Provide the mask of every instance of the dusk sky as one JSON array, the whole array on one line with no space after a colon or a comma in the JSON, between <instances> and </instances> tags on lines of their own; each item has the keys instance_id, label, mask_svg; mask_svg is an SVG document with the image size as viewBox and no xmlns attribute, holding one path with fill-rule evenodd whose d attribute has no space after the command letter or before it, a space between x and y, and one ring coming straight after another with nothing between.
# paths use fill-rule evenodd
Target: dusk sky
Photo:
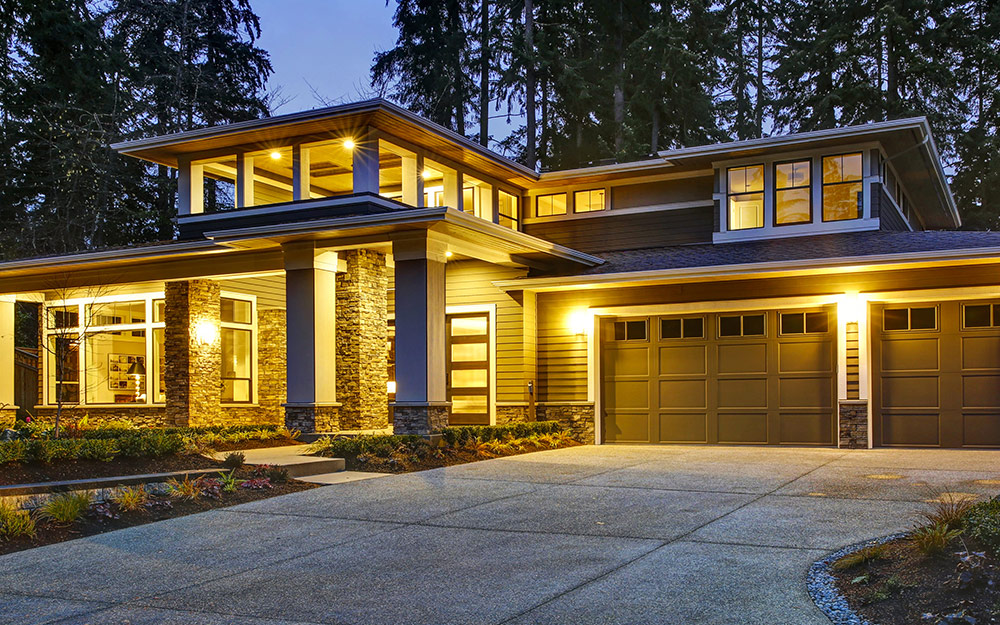
<instances>
[{"instance_id":1,"label":"dusk sky","mask_svg":"<svg viewBox=\"0 0 1000 625\"><path fill-rule=\"evenodd\" d=\"M396 2L386 6L385 0L252 0L252 6L260 18L262 35L257 44L270 53L274 71L269 82L269 90L280 87L284 98L291 100L274 112L285 113L314 108L324 105L313 94L313 89L330 104L361 99L369 83L369 71L375 51L393 47L397 34L391 23Z\"/></svg>"}]
</instances>

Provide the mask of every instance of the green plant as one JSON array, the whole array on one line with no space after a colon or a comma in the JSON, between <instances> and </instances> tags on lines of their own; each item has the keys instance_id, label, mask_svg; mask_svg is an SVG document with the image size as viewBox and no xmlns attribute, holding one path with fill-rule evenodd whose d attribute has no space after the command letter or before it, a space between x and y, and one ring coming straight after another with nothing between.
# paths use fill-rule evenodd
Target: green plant
<instances>
[{"instance_id":1,"label":"green plant","mask_svg":"<svg viewBox=\"0 0 1000 625\"><path fill-rule=\"evenodd\" d=\"M222 485L222 491L227 492L234 492L243 480L235 478L235 470L228 473L222 472L219 473L219 479Z\"/></svg>"},{"instance_id":2,"label":"green plant","mask_svg":"<svg viewBox=\"0 0 1000 625\"><path fill-rule=\"evenodd\" d=\"M77 458L85 460L93 460L105 462L111 461L118 455L119 451L116 439L82 439L77 450Z\"/></svg>"},{"instance_id":3,"label":"green plant","mask_svg":"<svg viewBox=\"0 0 1000 625\"><path fill-rule=\"evenodd\" d=\"M200 490L196 481L191 480L189 475L185 475L182 481L172 478L167 481L168 495L173 498L184 499L194 499L198 497Z\"/></svg>"},{"instance_id":4,"label":"green plant","mask_svg":"<svg viewBox=\"0 0 1000 625\"><path fill-rule=\"evenodd\" d=\"M963 527L966 516L975 503L974 499L966 497L956 497L950 493L936 499L932 509L922 515L933 525L943 525L950 529L959 529Z\"/></svg>"},{"instance_id":5,"label":"green plant","mask_svg":"<svg viewBox=\"0 0 1000 625\"><path fill-rule=\"evenodd\" d=\"M1000 497L986 501L980 502L970 507L964 518L964 527L969 535L983 543L984 546L994 554L1000 555Z\"/></svg>"},{"instance_id":6,"label":"green plant","mask_svg":"<svg viewBox=\"0 0 1000 625\"><path fill-rule=\"evenodd\" d=\"M484 442L496 440L506 440L520 438L528 438L536 435L557 433L562 429L557 421L542 421L483 426L452 426L444 428L441 433L444 441L451 446L460 446L466 444L469 440L478 439Z\"/></svg>"},{"instance_id":7,"label":"green plant","mask_svg":"<svg viewBox=\"0 0 1000 625\"><path fill-rule=\"evenodd\" d=\"M29 443L24 440L14 440L10 441L0 442L0 465L12 463L23 463L28 461L29 455Z\"/></svg>"},{"instance_id":8,"label":"green plant","mask_svg":"<svg viewBox=\"0 0 1000 625\"><path fill-rule=\"evenodd\" d=\"M56 524L63 525L72 524L82 517L91 504L91 496L88 492L78 491L59 495L49 499L39 509L40 516Z\"/></svg>"},{"instance_id":9,"label":"green plant","mask_svg":"<svg viewBox=\"0 0 1000 625\"><path fill-rule=\"evenodd\" d=\"M846 555L835 561L832 565L833 570L844 571L852 569L875 560L884 559L887 553L887 548L883 545L872 545Z\"/></svg>"},{"instance_id":10,"label":"green plant","mask_svg":"<svg viewBox=\"0 0 1000 625\"><path fill-rule=\"evenodd\" d=\"M119 489L111 496L111 500L118 505L119 509L125 511L134 511L143 509L148 500L148 495L144 487L140 485L133 487L123 487Z\"/></svg>"},{"instance_id":11,"label":"green plant","mask_svg":"<svg viewBox=\"0 0 1000 625\"><path fill-rule=\"evenodd\" d=\"M245 463L245 454L241 452L231 452L226 455L222 463L225 468L232 470L242 467Z\"/></svg>"},{"instance_id":12,"label":"green plant","mask_svg":"<svg viewBox=\"0 0 1000 625\"><path fill-rule=\"evenodd\" d=\"M950 529L947 524L939 523L938 524L930 525L917 528L911 532L909 537L920 551L926 556L931 556L941 554L951 541L963 533L963 529Z\"/></svg>"},{"instance_id":13,"label":"green plant","mask_svg":"<svg viewBox=\"0 0 1000 625\"><path fill-rule=\"evenodd\" d=\"M28 511L18 508L4 500L0 500L0 539L8 540L23 536L34 536L36 530L34 520Z\"/></svg>"}]
</instances>

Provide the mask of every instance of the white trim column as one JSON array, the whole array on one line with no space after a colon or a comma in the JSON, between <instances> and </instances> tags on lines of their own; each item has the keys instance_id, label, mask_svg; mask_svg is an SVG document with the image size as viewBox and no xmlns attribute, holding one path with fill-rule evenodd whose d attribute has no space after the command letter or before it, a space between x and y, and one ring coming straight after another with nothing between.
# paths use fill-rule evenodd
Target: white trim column
<instances>
[{"instance_id":1,"label":"white trim column","mask_svg":"<svg viewBox=\"0 0 1000 625\"><path fill-rule=\"evenodd\" d=\"M177 212L179 216L204 213L204 166L200 164L193 164L189 158L178 158L178 183Z\"/></svg>"},{"instance_id":2,"label":"white trim column","mask_svg":"<svg viewBox=\"0 0 1000 625\"><path fill-rule=\"evenodd\" d=\"M396 399L393 405L395 432L411 434L431 434L446 426L451 406L447 399L446 370L445 301L446 245L425 230L399 236L393 240L394 269L395 273Z\"/></svg>"},{"instance_id":3,"label":"white trim column","mask_svg":"<svg viewBox=\"0 0 1000 625\"><path fill-rule=\"evenodd\" d=\"M252 207L254 204L254 157L243 153L239 153L236 158L237 164L236 168L237 172L236 189L236 208L241 208Z\"/></svg>"},{"instance_id":4,"label":"white trim column","mask_svg":"<svg viewBox=\"0 0 1000 625\"><path fill-rule=\"evenodd\" d=\"M337 253L316 248L315 241L289 243L283 244L286 290L287 357L287 384L286 425L304 431L336 431L338 427L336 388L336 329L335 316Z\"/></svg>"},{"instance_id":5,"label":"white trim column","mask_svg":"<svg viewBox=\"0 0 1000 625\"><path fill-rule=\"evenodd\" d=\"M4 425L7 414L16 410L14 389L15 349L15 298L11 296L0 296L0 428Z\"/></svg>"}]
</instances>

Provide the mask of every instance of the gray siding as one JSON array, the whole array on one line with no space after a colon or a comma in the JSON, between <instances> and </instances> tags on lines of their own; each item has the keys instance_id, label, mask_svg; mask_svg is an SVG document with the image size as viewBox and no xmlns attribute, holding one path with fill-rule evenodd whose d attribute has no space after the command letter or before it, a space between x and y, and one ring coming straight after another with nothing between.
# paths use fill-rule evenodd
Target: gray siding
<instances>
[{"instance_id":1,"label":"gray siding","mask_svg":"<svg viewBox=\"0 0 1000 625\"><path fill-rule=\"evenodd\" d=\"M658 247L682 244L712 242L713 210L710 206L702 207L617 215L613 209L599 216L576 219L557 220L525 224L523 230L528 234L586 252L594 252Z\"/></svg>"},{"instance_id":2,"label":"gray siding","mask_svg":"<svg viewBox=\"0 0 1000 625\"><path fill-rule=\"evenodd\" d=\"M630 208L680 202L686 202L703 200L708 201L712 196L713 179L710 175L696 178L685 178L625 185L611 187L611 205L613 209Z\"/></svg>"},{"instance_id":3,"label":"gray siding","mask_svg":"<svg viewBox=\"0 0 1000 625\"><path fill-rule=\"evenodd\" d=\"M884 185L877 183L872 183L871 187L872 207L872 215L878 217L880 221L880 229L887 231L910 231L905 220L896 207L889 196Z\"/></svg>"}]
</instances>

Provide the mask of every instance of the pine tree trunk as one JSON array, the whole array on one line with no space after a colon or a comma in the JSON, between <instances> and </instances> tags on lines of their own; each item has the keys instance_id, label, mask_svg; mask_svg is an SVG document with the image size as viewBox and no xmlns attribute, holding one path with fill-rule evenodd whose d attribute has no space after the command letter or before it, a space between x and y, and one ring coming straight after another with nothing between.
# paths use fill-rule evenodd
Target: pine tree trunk
<instances>
[{"instance_id":1,"label":"pine tree trunk","mask_svg":"<svg viewBox=\"0 0 1000 625\"><path fill-rule=\"evenodd\" d=\"M526 118L526 138L525 159L528 167L535 168L537 160L536 153L536 144L535 75L534 24L534 13L533 0L525 0L524 8L525 48L525 96Z\"/></svg>"},{"instance_id":2,"label":"pine tree trunk","mask_svg":"<svg viewBox=\"0 0 1000 625\"><path fill-rule=\"evenodd\" d=\"M764 20L762 12L758 8L757 41L756 76L756 93L754 115L754 138L760 138L763 133L763 119L765 95L764 58Z\"/></svg>"},{"instance_id":3,"label":"pine tree trunk","mask_svg":"<svg viewBox=\"0 0 1000 625\"><path fill-rule=\"evenodd\" d=\"M480 79L479 118L480 124L479 141L481 145L488 146L489 132L489 80L490 42L489 37L490 33L489 22L489 0L481 0L480 65Z\"/></svg>"},{"instance_id":4,"label":"pine tree trunk","mask_svg":"<svg viewBox=\"0 0 1000 625\"><path fill-rule=\"evenodd\" d=\"M659 148L658 143L660 128L660 117L656 102L654 102L651 107L651 126L650 149L650 153L653 154L657 153Z\"/></svg>"}]
</instances>

